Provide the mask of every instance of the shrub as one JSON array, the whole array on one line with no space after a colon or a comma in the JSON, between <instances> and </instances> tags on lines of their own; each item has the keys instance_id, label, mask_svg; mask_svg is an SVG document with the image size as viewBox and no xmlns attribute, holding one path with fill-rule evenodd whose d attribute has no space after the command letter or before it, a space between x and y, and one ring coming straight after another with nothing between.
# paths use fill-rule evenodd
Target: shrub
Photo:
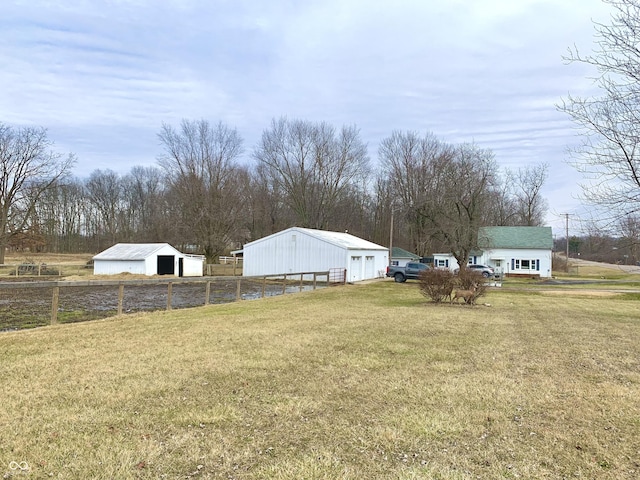
<instances>
[{"instance_id":1,"label":"shrub","mask_svg":"<svg viewBox=\"0 0 640 480\"><path fill-rule=\"evenodd\" d=\"M475 290L472 297L465 303L471 304L475 303L476 299L486 294L486 290L487 286L486 281L481 272L466 268L461 268L458 273L457 278L457 289L462 290L471 290L475 285Z\"/></svg>"},{"instance_id":2,"label":"shrub","mask_svg":"<svg viewBox=\"0 0 640 480\"><path fill-rule=\"evenodd\" d=\"M445 299L450 298L452 291L455 287L456 283L456 276L448 269L431 268L420 273L418 280L418 283L420 291L425 297L429 298L435 303L440 303Z\"/></svg>"}]
</instances>

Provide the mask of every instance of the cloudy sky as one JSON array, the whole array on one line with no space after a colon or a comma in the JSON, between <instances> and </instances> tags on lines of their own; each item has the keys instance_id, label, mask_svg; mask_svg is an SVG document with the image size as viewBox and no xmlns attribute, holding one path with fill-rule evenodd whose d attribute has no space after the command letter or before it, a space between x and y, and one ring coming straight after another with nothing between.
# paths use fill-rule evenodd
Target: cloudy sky
<instances>
[{"instance_id":1,"label":"cloudy sky","mask_svg":"<svg viewBox=\"0 0 640 480\"><path fill-rule=\"evenodd\" d=\"M564 213L571 213L572 231L589 215L576 199L581 178L567 163L567 147L576 143L574 125L554 107L569 93L583 95L594 93L589 70L579 65L564 65L562 57L574 43L585 53L593 48L593 21L609 22L610 7L597 0L71 0L2 0L0 15L0 121L8 124L45 126L59 151L76 153L75 175L86 178L93 170L109 168L125 174L133 165L154 165L161 150L157 137L162 122L178 125L182 118L221 121L237 128L245 140L246 161L251 163L250 152L274 116L327 122L334 125L357 124L375 165L379 141L396 129L429 132L450 143L472 142L493 150L500 166L512 169L545 161L552 167L544 193L551 207L547 222L563 237Z\"/></svg>"}]
</instances>

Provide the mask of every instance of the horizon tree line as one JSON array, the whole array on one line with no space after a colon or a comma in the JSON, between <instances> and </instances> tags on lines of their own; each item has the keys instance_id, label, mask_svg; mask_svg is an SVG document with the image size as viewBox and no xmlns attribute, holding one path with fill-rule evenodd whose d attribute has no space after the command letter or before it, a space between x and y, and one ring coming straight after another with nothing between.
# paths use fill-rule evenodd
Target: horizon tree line
<instances>
[{"instance_id":1,"label":"horizon tree line","mask_svg":"<svg viewBox=\"0 0 640 480\"><path fill-rule=\"evenodd\" d=\"M45 129L14 128L0 123L0 166L11 172L0 185L0 205L6 206L6 217L0 237L0 263L4 262L4 247L61 252L96 252L119 242L167 242L185 250L204 254L210 262L247 242L293 226L349 232L377 243L388 244L392 215L395 223L394 245L425 255L445 248L464 258L476 243L477 228L486 225L541 225L547 206L540 192L549 171L545 163L500 172L491 150L472 144L449 145L430 133L395 131L380 144L378 169L373 167L366 147L355 124L337 128L325 122L281 118L273 120L249 154L255 163L249 167L239 162L245 148L239 132L221 122L212 124L206 120L183 120L178 127L163 123L158 136L163 149L155 166L133 166L128 173L97 169L86 178L75 178L70 172L76 158L51 153ZM13 165L20 149L33 152L30 171Z\"/></svg>"}]
</instances>

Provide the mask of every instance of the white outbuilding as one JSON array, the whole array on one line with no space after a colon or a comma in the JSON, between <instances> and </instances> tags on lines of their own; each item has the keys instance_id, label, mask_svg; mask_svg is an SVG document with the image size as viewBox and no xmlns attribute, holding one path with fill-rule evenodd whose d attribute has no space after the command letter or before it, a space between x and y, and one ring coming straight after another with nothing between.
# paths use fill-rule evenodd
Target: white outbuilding
<instances>
[{"instance_id":1,"label":"white outbuilding","mask_svg":"<svg viewBox=\"0 0 640 480\"><path fill-rule=\"evenodd\" d=\"M181 277L203 276L204 256L186 254L182 253L167 243L119 243L98 254L93 257L94 265L94 275L113 275L123 273L150 275L171 275Z\"/></svg>"},{"instance_id":2,"label":"white outbuilding","mask_svg":"<svg viewBox=\"0 0 640 480\"><path fill-rule=\"evenodd\" d=\"M296 227L293 227L243 245L243 276L281 275L285 274L330 271L346 272L345 280L350 282L383 277L388 263L388 249L384 247L347 233L326 231Z\"/></svg>"}]
</instances>

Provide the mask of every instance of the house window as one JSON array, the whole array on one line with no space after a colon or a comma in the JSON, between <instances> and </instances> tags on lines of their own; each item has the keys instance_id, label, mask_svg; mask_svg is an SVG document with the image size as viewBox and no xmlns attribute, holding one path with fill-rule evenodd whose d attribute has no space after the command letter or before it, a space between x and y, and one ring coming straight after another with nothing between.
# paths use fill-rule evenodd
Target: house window
<instances>
[{"instance_id":1,"label":"house window","mask_svg":"<svg viewBox=\"0 0 640 480\"><path fill-rule=\"evenodd\" d=\"M397 266L399 265L399 261L395 260L392 260L391 263L392 266Z\"/></svg>"},{"instance_id":2,"label":"house window","mask_svg":"<svg viewBox=\"0 0 640 480\"><path fill-rule=\"evenodd\" d=\"M495 260L495 266L498 268L502 267L501 266L501 260Z\"/></svg>"},{"instance_id":3,"label":"house window","mask_svg":"<svg viewBox=\"0 0 640 480\"><path fill-rule=\"evenodd\" d=\"M512 270L535 270L539 271L540 267L540 259L512 259Z\"/></svg>"}]
</instances>

